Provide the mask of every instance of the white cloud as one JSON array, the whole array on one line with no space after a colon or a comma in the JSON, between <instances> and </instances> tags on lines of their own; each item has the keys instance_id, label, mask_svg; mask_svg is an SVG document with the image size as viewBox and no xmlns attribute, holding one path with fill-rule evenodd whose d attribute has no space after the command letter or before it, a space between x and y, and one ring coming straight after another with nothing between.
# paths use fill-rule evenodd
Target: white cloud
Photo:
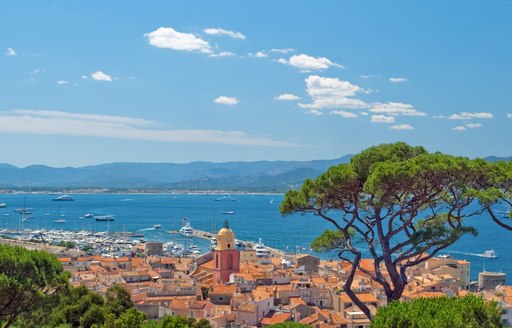
<instances>
[{"instance_id":1,"label":"white cloud","mask_svg":"<svg viewBox=\"0 0 512 328\"><path fill-rule=\"evenodd\" d=\"M137 118L117 116L73 113L56 111L16 110L7 112L0 112L0 133L10 133L40 135L74 136L81 137L109 138L165 142L198 143L262 146L287 147L295 147L299 145L290 142L274 140L264 137L252 136L240 131L204 130L172 130L154 129L159 124L153 121Z\"/></svg>"},{"instance_id":2,"label":"white cloud","mask_svg":"<svg viewBox=\"0 0 512 328\"><path fill-rule=\"evenodd\" d=\"M324 57L314 57L303 54L298 55L292 55L288 60L281 58L276 62L283 64L287 64L294 67L298 68L302 71L322 70L328 68L332 66L337 67L343 67L343 66L333 62L328 59Z\"/></svg>"},{"instance_id":3,"label":"white cloud","mask_svg":"<svg viewBox=\"0 0 512 328\"><path fill-rule=\"evenodd\" d=\"M88 79L88 76L86 75L82 75L81 78L84 79Z\"/></svg>"},{"instance_id":4,"label":"white cloud","mask_svg":"<svg viewBox=\"0 0 512 328\"><path fill-rule=\"evenodd\" d=\"M483 125L480 123L469 123L465 125L466 127L471 128L479 128Z\"/></svg>"},{"instance_id":5,"label":"white cloud","mask_svg":"<svg viewBox=\"0 0 512 328\"><path fill-rule=\"evenodd\" d=\"M366 116L370 114L367 112L361 112L360 114L364 116Z\"/></svg>"},{"instance_id":6,"label":"white cloud","mask_svg":"<svg viewBox=\"0 0 512 328\"><path fill-rule=\"evenodd\" d=\"M442 119L446 118L446 116L441 114L439 115L435 115L431 117L434 119Z\"/></svg>"},{"instance_id":7,"label":"white cloud","mask_svg":"<svg viewBox=\"0 0 512 328\"><path fill-rule=\"evenodd\" d=\"M235 39L242 39L242 40L246 38L242 33L234 31L226 30L219 28L208 28L203 30L205 34L217 36L225 35Z\"/></svg>"},{"instance_id":8,"label":"white cloud","mask_svg":"<svg viewBox=\"0 0 512 328\"><path fill-rule=\"evenodd\" d=\"M164 48L182 51L194 52L211 53L212 51L209 43L190 33L185 33L179 32L170 27L161 27L156 30L143 35L148 38L149 44L160 48Z\"/></svg>"},{"instance_id":9,"label":"white cloud","mask_svg":"<svg viewBox=\"0 0 512 328\"><path fill-rule=\"evenodd\" d=\"M390 77L389 80L391 83L400 83L405 82L409 79L402 77Z\"/></svg>"},{"instance_id":10,"label":"white cloud","mask_svg":"<svg viewBox=\"0 0 512 328\"><path fill-rule=\"evenodd\" d=\"M508 119L512 119L512 113L507 113L506 116Z\"/></svg>"},{"instance_id":11,"label":"white cloud","mask_svg":"<svg viewBox=\"0 0 512 328\"><path fill-rule=\"evenodd\" d=\"M270 52L274 52L279 53L286 54L290 52L293 52L297 49L289 48L274 48L270 50Z\"/></svg>"},{"instance_id":12,"label":"white cloud","mask_svg":"<svg viewBox=\"0 0 512 328\"><path fill-rule=\"evenodd\" d=\"M346 118L356 118L359 117L355 114L354 113L341 110L335 110L330 112L331 115L337 115Z\"/></svg>"},{"instance_id":13,"label":"white cloud","mask_svg":"<svg viewBox=\"0 0 512 328\"><path fill-rule=\"evenodd\" d=\"M268 57L268 54L264 51L259 51L255 53L249 53L250 58L251 57L260 58L264 58Z\"/></svg>"},{"instance_id":14,"label":"white cloud","mask_svg":"<svg viewBox=\"0 0 512 328\"><path fill-rule=\"evenodd\" d=\"M467 129L463 126L456 126L452 128L452 130L457 131L463 131Z\"/></svg>"},{"instance_id":15,"label":"white cloud","mask_svg":"<svg viewBox=\"0 0 512 328\"><path fill-rule=\"evenodd\" d=\"M324 114L320 111L313 109L310 110L305 113L316 116L319 116Z\"/></svg>"},{"instance_id":16,"label":"white cloud","mask_svg":"<svg viewBox=\"0 0 512 328\"><path fill-rule=\"evenodd\" d=\"M275 100L286 101L291 101L300 99L301 98L297 96L292 94L285 93L280 95L276 97L275 96Z\"/></svg>"},{"instance_id":17,"label":"white cloud","mask_svg":"<svg viewBox=\"0 0 512 328\"><path fill-rule=\"evenodd\" d=\"M231 52L227 51L222 51L224 52L216 53L212 53L207 56L211 57L228 57L235 56L235 54Z\"/></svg>"},{"instance_id":18,"label":"white cloud","mask_svg":"<svg viewBox=\"0 0 512 328\"><path fill-rule=\"evenodd\" d=\"M378 123L387 123L387 124L396 122L395 121L395 117L394 116L376 115L372 115L371 118L371 122Z\"/></svg>"},{"instance_id":19,"label":"white cloud","mask_svg":"<svg viewBox=\"0 0 512 328\"><path fill-rule=\"evenodd\" d=\"M413 130L414 128L409 124L398 124L400 125L396 125L390 126L390 129L397 130Z\"/></svg>"},{"instance_id":20,"label":"white cloud","mask_svg":"<svg viewBox=\"0 0 512 328\"><path fill-rule=\"evenodd\" d=\"M215 103L226 105L235 105L239 103L239 100L235 97L231 97L221 96L215 99L214 100Z\"/></svg>"},{"instance_id":21,"label":"white cloud","mask_svg":"<svg viewBox=\"0 0 512 328\"><path fill-rule=\"evenodd\" d=\"M488 112L478 112L472 113L466 112L462 112L459 114L452 114L452 115L448 117L448 119L453 120L469 120L474 118L481 119L489 119L493 118L493 114Z\"/></svg>"},{"instance_id":22,"label":"white cloud","mask_svg":"<svg viewBox=\"0 0 512 328\"><path fill-rule=\"evenodd\" d=\"M12 48L7 48L6 55L9 56L16 56L16 51Z\"/></svg>"},{"instance_id":23,"label":"white cloud","mask_svg":"<svg viewBox=\"0 0 512 328\"><path fill-rule=\"evenodd\" d=\"M312 75L305 78L307 94L312 98L313 103L309 104L300 103L299 106L302 108L320 109L325 108L367 108L368 104L361 100L353 98L348 98L360 93L367 93L367 91L347 81L342 81L337 78L329 78Z\"/></svg>"},{"instance_id":24,"label":"white cloud","mask_svg":"<svg viewBox=\"0 0 512 328\"><path fill-rule=\"evenodd\" d=\"M56 83L59 85L64 85L69 83L69 81L63 80L58 80Z\"/></svg>"},{"instance_id":25,"label":"white cloud","mask_svg":"<svg viewBox=\"0 0 512 328\"><path fill-rule=\"evenodd\" d=\"M97 71L93 73L92 72L91 76L94 80L101 81L113 82L112 81L112 77L109 75L101 71Z\"/></svg>"},{"instance_id":26,"label":"white cloud","mask_svg":"<svg viewBox=\"0 0 512 328\"><path fill-rule=\"evenodd\" d=\"M423 112L416 110L412 105L408 104L401 103L395 102L389 102L385 103L373 103L370 112L376 113L380 113L388 115L392 115L417 116L425 116L427 115Z\"/></svg>"}]
</instances>

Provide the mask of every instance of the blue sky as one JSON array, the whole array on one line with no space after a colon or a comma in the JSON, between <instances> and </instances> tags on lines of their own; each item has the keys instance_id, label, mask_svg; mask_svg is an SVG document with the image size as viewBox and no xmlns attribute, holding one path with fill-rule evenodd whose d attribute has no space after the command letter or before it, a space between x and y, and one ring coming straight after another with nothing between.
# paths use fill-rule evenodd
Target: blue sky
<instances>
[{"instance_id":1,"label":"blue sky","mask_svg":"<svg viewBox=\"0 0 512 328\"><path fill-rule=\"evenodd\" d=\"M24 166L37 163L55 166L80 166L111 162L159 162L285 160L333 159L381 143L403 141L435 151L471 157L511 155L512 125L512 19L512 1L260 1L0 1L0 137L3 141L1 162Z\"/></svg>"}]
</instances>

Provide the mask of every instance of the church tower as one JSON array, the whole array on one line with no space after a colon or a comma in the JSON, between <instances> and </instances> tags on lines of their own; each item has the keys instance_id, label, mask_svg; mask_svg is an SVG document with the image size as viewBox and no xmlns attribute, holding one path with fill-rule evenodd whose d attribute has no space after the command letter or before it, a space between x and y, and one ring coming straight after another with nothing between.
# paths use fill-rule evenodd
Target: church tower
<instances>
[{"instance_id":1,"label":"church tower","mask_svg":"<svg viewBox=\"0 0 512 328\"><path fill-rule=\"evenodd\" d=\"M240 264L240 254L235 245L235 235L229 227L228 221L226 220L222 229L220 229L217 235L217 245L214 251L214 272L213 279L214 283L221 282L228 282L231 273L239 272Z\"/></svg>"}]
</instances>

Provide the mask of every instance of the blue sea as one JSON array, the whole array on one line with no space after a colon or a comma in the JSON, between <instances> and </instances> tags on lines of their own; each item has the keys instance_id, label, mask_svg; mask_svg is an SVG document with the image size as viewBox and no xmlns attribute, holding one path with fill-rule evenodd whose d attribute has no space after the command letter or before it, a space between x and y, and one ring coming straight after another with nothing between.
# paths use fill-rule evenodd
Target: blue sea
<instances>
[{"instance_id":1,"label":"blue sea","mask_svg":"<svg viewBox=\"0 0 512 328\"><path fill-rule=\"evenodd\" d=\"M334 228L329 223L316 216L296 214L284 217L279 214L278 207L284 196L265 194L261 195L245 194L227 196L218 194L72 194L75 201L65 202L51 201L58 195L42 194L2 194L0 201L8 204L7 208L0 208L1 228L16 229L20 228L107 231L114 232L118 231L143 232L147 241L184 241L181 235L167 233L171 230L179 230L184 216L188 219L194 229L218 232L226 218L238 239L249 241L257 241L260 237L265 245L291 252L311 253L325 259L336 258L336 253L318 254L311 251L309 246L312 240L326 229ZM510 242L512 233L497 226L485 215L469 218L464 222L477 228L479 233L477 237L465 236L455 244L440 254L449 254L456 258L465 259L472 263L471 274L473 280L477 279L478 272L483 270L504 272L512 279L512 246ZM98 222L93 219L83 219L86 213L97 215L112 215L116 219L111 222ZM30 207L34 209L31 218L23 221L14 210L20 207ZM476 255L490 249L495 249L499 257L495 259L485 259ZM193 242L205 251L209 245L208 241L194 238ZM153 229L154 224L162 224L162 230ZM222 211L232 211L236 214L224 215ZM58 219L65 219L66 223L53 223Z\"/></svg>"}]
</instances>

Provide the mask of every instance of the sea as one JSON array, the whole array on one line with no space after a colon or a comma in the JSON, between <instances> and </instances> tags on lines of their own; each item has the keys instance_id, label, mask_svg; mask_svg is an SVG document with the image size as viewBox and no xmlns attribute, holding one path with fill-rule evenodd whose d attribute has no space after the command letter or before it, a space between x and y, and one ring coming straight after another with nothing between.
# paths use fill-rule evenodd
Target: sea
<instances>
[{"instance_id":1,"label":"sea","mask_svg":"<svg viewBox=\"0 0 512 328\"><path fill-rule=\"evenodd\" d=\"M280 194L95 194L73 194L74 201L53 201L57 194L0 194L0 203L7 203L8 207L0 208L1 229L44 229L79 230L121 232L138 232L144 234L144 240L165 242L194 243L203 250L208 250L209 241L197 238L187 239L178 234L170 232L180 229L185 217L194 229L216 233L227 220L237 239L257 242L260 238L265 245L291 253L309 253L325 259L336 259L336 252L316 253L310 249L310 243L325 230L334 228L330 223L314 215L293 214L283 217L279 212L279 206L285 195ZM508 281L512 281L512 232L499 227L484 215L467 218L465 223L478 229L478 236L466 235L456 243L439 254L448 254L456 258L471 261L471 280L477 280L478 272L485 270L507 273ZM86 213L113 216L114 221L104 222L83 218ZM34 208L31 217L25 220L13 210L23 207ZM498 256L495 260L479 256L486 250L495 250ZM154 224L160 224L163 229L155 229ZM60 219L66 223L54 223ZM234 214L226 214L222 212L234 212ZM363 250L363 255L370 254Z\"/></svg>"}]
</instances>

